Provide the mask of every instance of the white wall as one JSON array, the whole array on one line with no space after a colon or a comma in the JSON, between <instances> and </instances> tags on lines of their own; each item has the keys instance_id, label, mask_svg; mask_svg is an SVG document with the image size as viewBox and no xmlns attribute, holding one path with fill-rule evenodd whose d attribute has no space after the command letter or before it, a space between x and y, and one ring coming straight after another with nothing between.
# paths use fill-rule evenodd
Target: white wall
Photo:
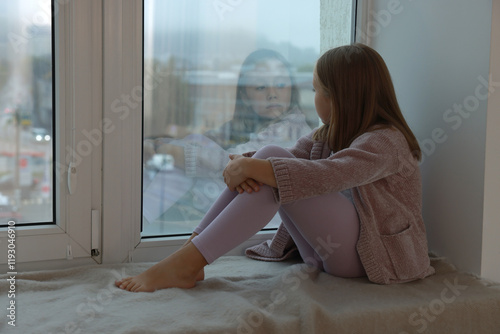
<instances>
[{"instance_id":1,"label":"white wall","mask_svg":"<svg viewBox=\"0 0 500 334\"><path fill-rule=\"evenodd\" d=\"M500 244L498 241L500 237L500 144L500 87L497 83L496 91L492 93L488 101L488 110L486 132L487 136L486 141L486 155L484 205L483 230L483 249L482 258L481 275L500 282ZM500 38L500 1L495 1L493 5L492 33L491 40L490 71L493 81L500 83Z\"/></svg>"},{"instance_id":2,"label":"white wall","mask_svg":"<svg viewBox=\"0 0 500 334\"><path fill-rule=\"evenodd\" d=\"M492 0L421 0L417 1L403 0L370 0L371 10L368 18L367 33L360 38L370 37L369 44L379 51L386 61L391 72L401 106L405 115L421 144L425 156L422 163L424 215L431 251L448 258L461 269L479 274L481 273L483 207L485 167L486 120L488 101L488 89L483 83L489 76L490 43Z\"/></svg>"}]
</instances>

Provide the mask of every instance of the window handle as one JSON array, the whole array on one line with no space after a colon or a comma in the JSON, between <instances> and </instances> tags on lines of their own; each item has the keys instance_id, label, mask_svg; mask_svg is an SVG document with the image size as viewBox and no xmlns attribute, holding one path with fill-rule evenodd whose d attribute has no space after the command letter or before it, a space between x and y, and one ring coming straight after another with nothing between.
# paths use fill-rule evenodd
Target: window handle
<instances>
[{"instance_id":1,"label":"window handle","mask_svg":"<svg viewBox=\"0 0 500 334\"><path fill-rule=\"evenodd\" d=\"M77 184L77 170L75 164L76 163L70 162L68 169L68 190L70 195L74 194L76 192Z\"/></svg>"}]
</instances>

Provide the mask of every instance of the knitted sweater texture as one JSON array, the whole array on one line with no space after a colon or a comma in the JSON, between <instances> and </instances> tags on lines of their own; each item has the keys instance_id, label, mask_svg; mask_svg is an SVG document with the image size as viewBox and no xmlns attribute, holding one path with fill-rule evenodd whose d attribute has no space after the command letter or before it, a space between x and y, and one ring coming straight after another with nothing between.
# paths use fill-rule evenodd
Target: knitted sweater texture
<instances>
[{"instance_id":1,"label":"knitted sweater texture","mask_svg":"<svg viewBox=\"0 0 500 334\"><path fill-rule=\"evenodd\" d=\"M423 278L434 273L434 269L430 264L425 227L422 217L422 202L421 179L418 162L411 153L406 140L402 133L394 128L372 130L356 138L348 148L332 153L325 142L312 140L312 133L299 139L294 147L288 150L297 158L269 158L274 170L277 183L275 194L276 200L282 204L291 203L298 200L328 193L350 190L360 221L360 234L357 246L358 253L370 281L381 284L400 283Z\"/></svg>"}]
</instances>

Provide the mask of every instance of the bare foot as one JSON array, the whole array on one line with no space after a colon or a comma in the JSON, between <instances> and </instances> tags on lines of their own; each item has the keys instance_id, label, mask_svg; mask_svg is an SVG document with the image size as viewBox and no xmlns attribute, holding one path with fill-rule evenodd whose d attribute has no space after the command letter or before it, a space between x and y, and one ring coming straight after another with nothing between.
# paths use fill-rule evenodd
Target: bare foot
<instances>
[{"instance_id":1,"label":"bare foot","mask_svg":"<svg viewBox=\"0 0 500 334\"><path fill-rule=\"evenodd\" d=\"M195 286L197 281L202 280L204 275L203 268L207 263L203 256L193 244L189 243L170 256L164 259L139 275L133 277L129 277L115 282L116 286L124 290L135 292L151 292L161 289L174 287L183 288L191 288Z\"/></svg>"}]
</instances>

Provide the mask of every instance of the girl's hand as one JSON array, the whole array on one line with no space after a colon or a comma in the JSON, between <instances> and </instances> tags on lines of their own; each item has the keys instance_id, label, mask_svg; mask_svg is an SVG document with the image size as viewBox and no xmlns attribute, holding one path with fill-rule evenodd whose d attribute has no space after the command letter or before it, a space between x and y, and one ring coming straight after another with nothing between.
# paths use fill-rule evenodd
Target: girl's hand
<instances>
[{"instance_id":1,"label":"girl's hand","mask_svg":"<svg viewBox=\"0 0 500 334\"><path fill-rule=\"evenodd\" d=\"M224 181L231 191L237 190L240 194L245 191L249 193L253 191L259 191L260 187L264 184L268 185L272 187L277 187L277 185L272 166L270 162L264 159L248 158L241 155L231 154L229 156L230 160L223 172Z\"/></svg>"},{"instance_id":2,"label":"girl's hand","mask_svg":"<svg viewBox=\"0 0 500 334\"><path fill-rule=\"evenodd\" d=\"M263 183L255 181L256 180L250 179L248 179L246 180L236 187L236 191L241 194L245 192L245 191L248 193L252 193L253 191L258 192L263 184Z\"/></svg>"},{"instance_id":3,"label":"girl's hand","mask_svg":"<svg viewBox=\"0 0 500 334\"><path fill-rule=\"evenodd\" d=\"M251 159L241 156L243 155L230 154L229 156L230 160L226 166L223 172L224 181L225 183L231 191L238 190L239 193L243 192L243 189L251 186L247 183L246 185L243 184L248 178L247 174L246 176L247 163L246 159Z\"/></svg>"}]
</instances>

